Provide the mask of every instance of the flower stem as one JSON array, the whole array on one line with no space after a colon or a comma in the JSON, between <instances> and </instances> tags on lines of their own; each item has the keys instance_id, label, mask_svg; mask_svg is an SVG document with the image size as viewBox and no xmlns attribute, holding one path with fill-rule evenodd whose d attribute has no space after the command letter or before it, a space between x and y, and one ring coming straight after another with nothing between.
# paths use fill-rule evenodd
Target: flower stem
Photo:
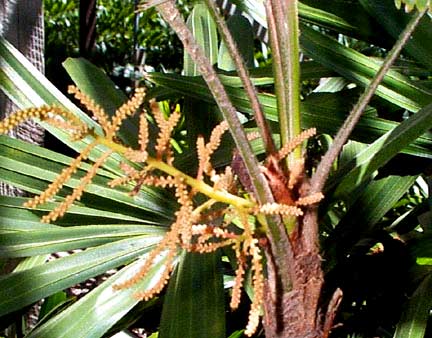
<instances>
[{"instance_id":1,"label":"flower stem","mask_svg":"<svg viewBox=\"0 0 432 338\"><path fill-rule=\"evenodd\" d=\"M255 120L262 138L267 155L276 153L276 147L273 140L269 124L268 124L258 98L258 93L250 77L249 72L242 57L239 52L237 45L227 25L225 20L219 12L219 11L214 0L205 0L206 4L218 28L220 34L228 50L230 55L236 66L237 73L240 78L245 90L246 95L247 95L254 113Z\"/></svg>"},{"instance_id":2,"label":"flower stem","mask_svg":"<svg viewBox=\"0 0 432 338\"><path fill-rule=\"evenodd\" d=\"M275 91L277 98L277 103L281 141L282 146L288 143L293 138L301 132L300 95L300 86L299 41L298 8L298 1L294 0L283 1L279 0L270 0L265 3L268 20L270 43L272 49L273 63L273 71L275 82ZM301 157L301 148L297 147L295 151L287 157L287 164L289 167L293 160Z\"/></svg>"},{"instance_id":3,"label":"flower stem","mask_svg":"<svg viewBox=\"0 0 432 338\"><path fill-rule=\"evenodd\" d=\"M361 116L363 112L379 85L409 39L426 11L425 10L415 13L395 44L384 60L380 68L373 79L367 87L334 138L333 144L321 160L315 172L310 181L310 189L309 193L314 193L322 191L327 180L333 163L339 154L342 148ZM318 238L318 221L317 208L313 207L304 215L304 235L303 237L306 241L305 248L312 251L317 250L318 246L317 242Z\"/></svg>"},{"instance_id":4,"label":"flower stem","mask_svg":"<svg viewBox=\"0 0 432 338\"><path fill-rule=\"evenodd\" d=\"M363 112L379 85L409 39L426 11L424 10L415 13L395 44L384 60L380 68L373 79L368 85L342 126L340 128L334 139L332 146L323 157L318 166L315 173L311 179L310 186L310 192L313 193L322 191L327 179L333 163L339 154L342 148L361 116Z\"/></svg>"},{"instance_id":5,"label":"flower stem","mask_svg":"<svg viewBox=\"0 0 432 338\"><path fill-rule=\"evenodd\" d=\"M247 209L255 206L255 202L232 194L226 191L221 190L217 190L200 180L198 180L190 176L160 160L151 157L147 157L146 164L152 168L154 168L174 177L181 178L188 185L211 199L224 203L232 205L237 208L242 209ZM97 135L95 135L97 143L104 145L121 154L125 154L128 148L120 144L114 142L104 137Z\"/></svg>"}]
</instances>

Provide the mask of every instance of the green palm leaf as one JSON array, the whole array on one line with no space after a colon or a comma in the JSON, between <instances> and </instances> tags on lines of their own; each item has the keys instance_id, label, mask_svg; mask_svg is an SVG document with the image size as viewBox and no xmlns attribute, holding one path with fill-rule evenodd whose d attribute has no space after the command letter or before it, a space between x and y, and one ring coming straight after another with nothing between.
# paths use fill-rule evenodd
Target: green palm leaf
<instances>
[{"instance_id":1,"label":"green palm leaf","mask_svg":"<svg viewBox=\"0 0 432 338\"><path fill-rule=\"evenodd\" d=\"M5 276L0 277L0 316L9 313L24 307L38 300L53 294L59 291L115 268L119 267L148 252L161 240L161 235L150 236L144 235L121 240L91 248L23 271L15 272Z\"/></svg>"},{"instance_id":2,"label":"green palm leaf","mask_svg":"<svg viewBox=\"0 0 432 338\"><path fill-rule=\"evenodd\" d=\"M180 262L177 266L177 268L170 280L167 293L164 304L159 335L160 338L167 338L188 337L203 338L208 337L221 338L225 337L224 293L220 263L220 256L214 253L210 254L184 253Z\"/></svg>"},{"instance_id":3,"label":"green palm leaf","mask_svg":"<svg viewBox=\"0 0 432 338\"><path fill-rule=\"evenodd\" d=\"M124 316L139 302L134 296L136 292L145 290L153 285L158 280L160 271L164 269L165 258L162 258L158 263L154 265L147 275L139 282L130 288L123 290L114 290L112 286L117 284L135 272L144 261L140 260L124 268L104 282L78 301L55 317L36 329L26 336L28 338L47 337L45 338L97 338L102 336L106 332Z\"/></svg>"},{"instance_id":4,"label":"green palm leaf","mask_svg":"<svg viewBox=\"0 0 432 338\"><path fill-rule=\"evenodd\" d=\"M432 277L429 273L424 279L413 294L404 310L400 320L397 325L395 334L394 334L393 338L421 338L425 337L428 320L430 316L430 310L432 306Z\"/></svg>"},{"instance_id":5,"label":"green palm leaf","mask_svg":"<svg viewBox=\"0 0 432 338\"><path fill-rule=\"evenodd\" d=\"M307 128L316 127L319 132L332 134L336 133L353 103L355 98L348 95L344 95L328 93L317 93L308 96L301 106L302 114L302 127ZM172 74L166 74L152 73L148 75L149 80L159 85L169 89L175 94L190 96L203 99L209 102L214 102L204 82L199 78L189 78ZM398 125L398 123L380 118L369 116L368 110L360 120L353 134L353 139L365 142L370 142L390 131ZM409 154L424 157L431 157L432 137L428 132L417 139L411 144L406 146L402 151ZM226 87L228 93L237 109L242 112L252 113L251 108L243 90L239 88ZM259 98L267 118L271 121L277 121L277 115L276 100L273 95L265 94L260 94ZM148 94L161 98L160 92L156 91Z\"/></svg>"}]
</instances>

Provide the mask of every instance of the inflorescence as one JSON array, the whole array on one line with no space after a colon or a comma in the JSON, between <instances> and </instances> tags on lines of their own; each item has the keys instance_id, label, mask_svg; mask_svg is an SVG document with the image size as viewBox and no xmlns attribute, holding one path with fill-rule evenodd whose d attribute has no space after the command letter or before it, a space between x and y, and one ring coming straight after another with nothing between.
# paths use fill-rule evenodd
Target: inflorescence
<instances>
[{"instance_id":1,"label":"inflorescence","mask_svg":"<svg viewBox=\"0 0 432 338\"><path fill-rule=\"evenodd\" d=\"M256 231L261 226L257 220L264 215L277 215L299 217L303 215L302 207L316 203L323 198L322 194L315 194L311 196L299 196L297 200L284 203L277 199L278 203L258 204L253 197L247 194L239 195L233 170L228 165L222 172L218 172L212 167L211 158L220 145L221 139L228 127L225 121L214 128L207 143L201 135L196 142L198 169L195 177L189 176L173 166L174 157L170 142L172 133L181 117L181 113L174 111L166 118L155 100L150 100L146 109L141 109L145 96L145 89L137 89L133 97L119 108L111 119L102 108L75 87L70 87L69 91L92 113L94 118L102 126L103 136L91 130L73 114L59 107L47 106L22 110L0 122L0 133L5 133L27 119L36 118L68 131L74 141L89 136L93 139L47 188L43 193L27 201L24 206L33 208L52 200L65 183L76 173L82 162L87 160L93 148L101 144L108 149L100 158L94 161L91 168L69 195L54 209L42 218L42 222L49 223L64 215L72 204L81 198L87 186L100 168L113 152L121 153L126 159L121 165L124 175L110 182L111 187L134 184L130 194L137 194L142 185L160 187L172 190L179 205L175 215L175 220L162 240L150 254L136 274L120 284L115 285L115 289L129 288L145 276L162 252L167 254L167 261L157 283L150 288L135 295L140 299L148 300L160 292L169 280L179 249L202 253L214 252L222 247L230 247L234 250L237 260L230 307L234 310L238 307L247 266L251 267L251 283L254 293L245 334L249 336L255 332L259 324L259 319L264 296L264 282L263 259L258 237L263 236L263 231ZM118 142L116 135L123 121L140 110L139 126L139 149L133 149ZM284 146L272 160L280 161L307 139L315 134L315 130L311 129L302 133L289 144ZM299 161L290 171L289 178L285 181L287 188L292 189L303 171L303 161ZM151 114L159 129L154 147L150 150L147 114ZM131 165L130 162L140 163L141 169ZM197 205L196 200L204 201ZM194 198L198 195L206 198Z\"/></svg>"}]
</instances>

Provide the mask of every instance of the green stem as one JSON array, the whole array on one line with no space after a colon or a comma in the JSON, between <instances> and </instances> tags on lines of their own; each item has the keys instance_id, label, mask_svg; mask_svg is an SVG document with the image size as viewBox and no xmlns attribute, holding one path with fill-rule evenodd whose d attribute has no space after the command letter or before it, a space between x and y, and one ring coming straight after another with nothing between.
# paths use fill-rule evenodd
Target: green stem
<instances>
[{"instance_id":1,"label":"green stem","mask_svg":"<svg viewBox=\"0 0 432 338\"><path fill-rule=\"evenodd\" d=\"M263 140L267 155L276 153L276 149L269 125L266 119L258 98L258 94L256 89L252 82L247 68L242 57L239 52L237 45L224 19L217 8L214 0L206 0L206 3L219 30L219 32L236 66L237 73L243 84L247 96L250 102L259 131Z\"/></svg>"},{"instance_id":2,"label":"green stem","mask_svg":"<svg viewBox=\"0 0 432 338\"><path fill-rule=\"evenodd\" d=\"M165 173L174 177L181 178L188 185L210 198L220 202L232 205L237 208L242 209L246 209L254 207L256 205L253 201L245 199L229 193L229 192L215 189L201 180L198 180L190 176L160 160L151 157L147 157L146 162L148 166L162 171ZM116 152L123 154L127 153L128 148L109 139L98 135L94 135L97 143L104 145Z\"/></svg>"},{"instance_id":3,"label":"green stem","mask_svg":"<svg viewBox=\"0 0 432 338\"><path fill-rule=\"evenodd\" d=\"M180 13L172 0L167 0L156 7L164 19L176 33L183 44L185 49L197 65L200 72L207 84L219 108L228 124L230 132L238 149L238 150L244 161L247 170L257 194L259 202L263 204L269 201L272 197L270 189L264 177L260 171L258 162L247 139L246 135L239 119L235 108L232 104L227 93L216 72L202 49L196 42L192 34L186 25Z\"/></svg>"},{"instance_id":4,"label":"green stem","mask_svg":"<svg viewBox=\"0 0 432 338\"><path fill-rule=\"evenodd\" d=\"M407 42L426 11L422 11L414 14L404 31L401 34L393 47L384 60L380 68L373 79L363 93L335 137L331 147L323 157L310 181L310 193L314 193L322 191L326 182L333 164L361 116L363 112L379 85ZM318 223L317 208L313 207L305 215L304 220L303 237L306 241L305 246L307 250L317 251L318 246L317 242L318 238Z\"/></svg>"},{"instance_id":5,"label":"green stem","mask_svg":"<svg viewBox=\"0 0 432 338\"><path fill-rule=\"evenodd\" d=\"M295 0L270 0L266 2L266 9L268 20L270 43L272 51L273 63L273 72L275 80L275 91L277 98L277 104L279 120L279 125L281 137L281 144L284 145L301 132L300 95L300 85L299 40L298 8L298 2ZM301 157L301 149L299 146L291 155L287 157L287 166L295 159Z\"/></svg>"}]
</instances>

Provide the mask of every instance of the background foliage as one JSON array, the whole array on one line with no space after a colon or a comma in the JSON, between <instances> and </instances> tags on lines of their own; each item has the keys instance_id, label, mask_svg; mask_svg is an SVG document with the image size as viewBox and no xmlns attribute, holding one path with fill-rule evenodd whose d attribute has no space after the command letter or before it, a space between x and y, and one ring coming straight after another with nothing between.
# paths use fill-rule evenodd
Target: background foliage
<instances>
[{"instance_id":1,"label":"background foliage","mask_svg":"<svg viewBox=\"0 0 432 338\"><path fill-rule=\"evenodd\" d=\"M116 79L116 83L123 87L130 84L130 79L135 77L135 45L134 25L135 15L134 0L98 0L97 5L97 27L95 47L91 58L92 62L106 71L112 77ZM44 0L46 55L46 71L47 77L56 81L62 68L61 63L68 57L79 57L79 1L57 0ZM136 33L136 40L145 65L157 70L165 69L172 70L180 70L182 65L182 50L181 43L169 27L156 13L154 9L135 14L139 23ZM189 11L189 0L177 2L185 16ZM65 81L64 77L58 82Z\"/></svg>"}]
</instances>

